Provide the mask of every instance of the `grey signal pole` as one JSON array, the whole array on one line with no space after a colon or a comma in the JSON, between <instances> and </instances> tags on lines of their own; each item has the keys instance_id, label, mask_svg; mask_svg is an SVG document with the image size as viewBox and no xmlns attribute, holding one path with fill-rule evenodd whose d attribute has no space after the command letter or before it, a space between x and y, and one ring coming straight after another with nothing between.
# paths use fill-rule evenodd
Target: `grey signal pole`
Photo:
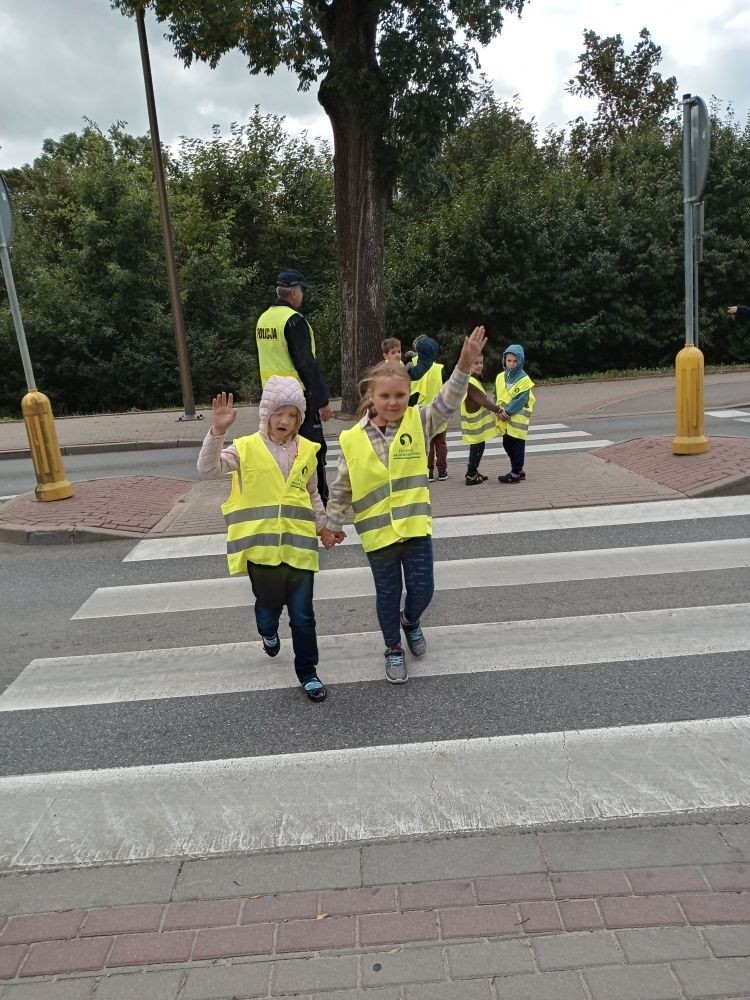
<instances>
[{"instance_id":1,"label":"grey signal pole","mask_svg":"<svg viewBox=\"0 0 750 1000\"><path fill-rule=\"evenodd\" d=\"M136 16L152 146L155 177L159 200L161 224L174 329L184 408L183 420L201 419L202 415L196 416L191 374L177 272L162 156L146 33L143 7L140 3L136 9Z\"/></svg>"}]
</instances>

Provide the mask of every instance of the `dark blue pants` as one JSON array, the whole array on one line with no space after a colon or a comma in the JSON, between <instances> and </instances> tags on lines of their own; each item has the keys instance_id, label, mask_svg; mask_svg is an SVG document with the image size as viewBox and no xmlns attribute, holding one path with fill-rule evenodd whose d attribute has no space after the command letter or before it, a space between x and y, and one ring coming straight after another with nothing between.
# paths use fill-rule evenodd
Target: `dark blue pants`
<instances>
[{"instance_id":1,"label":"dark blue pants","mask_svg":"<svg viewBox=\"0 0 750 1000\"><path fill-rule=\"evenodd\" d=\"M404 618L411 624L418 624L422 614L428 606L434 593L434 582L432 540L430 536L410 539L367 553L374 579L376 592L376 612L386 647L392 648L401 642L401 628L400 621L402 588L405 583Z\"/></svg>"},{"instance_id":2,"label":"dark blue pants","mask_svg":"<svg viewBox=\"0 0 750 1000\"><path fill-rule=\"evenodd\" d=\"M314 571L294 568L285 564L274 566L259 565L248 562L247 566L255 599L255 614L258 631L261 636L272 637L277 631L282 610L285 604L288 610L294 655L294 665L299 683L304 684L316 675L318 652L313 600Z\"/></svg>"},{"instance_id":3,"label":"dark blue pants","mask_svg":"<svg viewBox=\"0 0 750 1000\"><path fill-rule=\"evenodd\" d=\"M514 475L518 475L524 468L525 451L526 439L521 439L505 433L502 439L503 447L511 462L511 471Z\"/></svg>"}]
</instances>

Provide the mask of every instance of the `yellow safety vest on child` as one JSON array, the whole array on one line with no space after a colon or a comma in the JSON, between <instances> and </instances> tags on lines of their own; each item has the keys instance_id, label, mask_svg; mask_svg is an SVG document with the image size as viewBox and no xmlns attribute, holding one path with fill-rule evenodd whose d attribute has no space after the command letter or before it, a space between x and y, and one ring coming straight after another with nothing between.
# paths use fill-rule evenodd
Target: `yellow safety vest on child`
<instances>
[{"instance_id":1,"label":"yellow safety vest on child","mask_svg":"<svg viewBox=\"0 0 750 1000\"><path fill-rule=\"evenodd\" d=\"M419 379L412 382L411 390L411 394L418 393L418 397L416 405L420 406L429 405L435 398L441 390L443 383L442 375L444 365L434 362L424 375Z\"/></svg>"},{"instance_id":2,"label":"yellow safety vest on child","mask_svg":"<svg viewBox=\"0 0 750 1000\"><path fill-rule=\"evenodd\" d=\"M461 402L461 423L462 441L467 444L475 444L487 441L497 436L498 432L497 418L495 414L481 406L474 412L469 412L466 407L467 395ZM479 380L471 376L468 383L484 393L484 389Z\"/></svg>"},{"instance_id":3,"label":"yellow safety vest on child","mask_svg":"<svg viewBox=\"0 0 750 1000\"><path fill-rule=\"evenodd\" d=\"M256 342L258 351L261 382L264 388L268 378L274 375L294 378L301 382L290 355L284 331L286 324L290 317L300 314L289 306L275 305L265 311L258 320L256 328ZM312 353L315 357L315 341L312 328L308 323Z\"/></svg>"},{"instance_id":4,"label":"yellow safety vest on child","mask_svg":"<svg viewBox=\"0 0 750 1000\"><path fill-rule=\"evenodd\" d=\"M535 402L535 398L532 390L534 385L533 381L526 375L518 381L509 386L506 385L506 371L500 371L496 379L495 391L497 404L503 408L522 392L529 391L527 405L519 411L512 414L507 422L498 420L497 424L499 435L507 434L520 439L526 439L531 416Z\"/></svg>"},{"instance_id":5,"label":"yellow safety vest on child","mask_svg":"<svg viewBox=\"0 0 750 1000\"><path fill-rule=\"evenodd\" d=\"M221 508L227 525L227 556L230 575L245 574L247 561L262 565L274 566L282 563L300 569L317 571L319 567L318 546L315 517L307 484L310 477L316 471L316 455L320 445L298 437L298 453L286 481L259 433L237 439L234 443L239 455L240 467L233 475L231 494Z\"/></svg>"},{"instance_id":6,"label":"yellow safety vest on child","mask_svg":"<svg viewBox=\"0 0 750 1000\"><path fill-rule=\"evenodd\" d=\"M426 465L426 443L419 410L410 406L404 415L389 450L387 467L379 460L364 428L358 425L341 433L340 442L349 473L352 492L352 507L355 513L354 524L365 552L376 550L407 538L431 535L431 512Z\"/></svg>"}]
</instances>

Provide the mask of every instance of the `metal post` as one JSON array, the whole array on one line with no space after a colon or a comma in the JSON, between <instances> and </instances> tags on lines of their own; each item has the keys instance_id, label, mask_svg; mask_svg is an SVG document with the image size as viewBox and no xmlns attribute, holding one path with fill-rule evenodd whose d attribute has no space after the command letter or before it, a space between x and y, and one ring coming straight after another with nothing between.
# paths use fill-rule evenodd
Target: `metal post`
<instances>
[{"instance_id":1,"label":"metal post","mask_svg":"<svg viewBox=\"0 0 750 1000\"><path fill-rule=\"evenodd\" d=\"M685 346L695 346L694 327L694 311L695 307L694 292L695 282L693 216L691 174L691 115L692 99L690 94L683 94L682 166L683 190L684 240L685 315Z\"/></svg>"},{"instance_id":2,"label":"metal post","mask_svg":"<svg viewBox=\"0 0 750 1000\"><path fill-rule=\"evenodd\" d=\"M0 220L0 256L10 308L15 328L25 376L28 390L31 391L36 389L36 385L15 287L5 234L1 218Z\"/></svg>"},{"instance_id":3,"label":"metal post","mask_svg":"<svg viewBox=\"0 0 750 1000\"><path fill-rule=\"evenodd\" d=\"M178 280L162 157L146 32L143 4L136 6L136 17L151 137L156 185L158 193L170 298L184 407L183 420L201 419L196 416L191 374L187 349L183 315Z\"/></svg>"}]
</instances>

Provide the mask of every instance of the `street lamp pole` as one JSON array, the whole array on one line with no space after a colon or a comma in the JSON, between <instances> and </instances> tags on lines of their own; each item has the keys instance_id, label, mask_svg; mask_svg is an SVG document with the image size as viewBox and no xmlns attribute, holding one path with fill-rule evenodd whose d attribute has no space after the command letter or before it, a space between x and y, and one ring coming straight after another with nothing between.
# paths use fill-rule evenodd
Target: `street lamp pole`
<instances>
[{"instance_id":1,"label":"street lamp pole","mask_svg":"<svg viewBox=\"0 0 750 1000\"><path fill-rule=\"evenodd\" d=\"M183 314L178 279L161 148L145 24L144 5L139 3L135 11L146 95L156 184L158 193L169 290L184 408L183 420L201 419L202 415L196 416L189 359L187 349Z\"/></svg>"}]
</instances>

